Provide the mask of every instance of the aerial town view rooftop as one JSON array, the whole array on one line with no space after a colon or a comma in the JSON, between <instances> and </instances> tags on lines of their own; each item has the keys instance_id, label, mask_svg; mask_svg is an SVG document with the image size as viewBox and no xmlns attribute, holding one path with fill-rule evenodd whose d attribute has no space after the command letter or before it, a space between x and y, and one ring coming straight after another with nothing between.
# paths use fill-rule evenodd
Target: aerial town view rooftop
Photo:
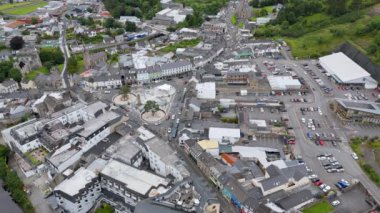
<instances>
[{"instance_id":1,"label":"aerial town view rooftop","mask_svg":"<svg viewBox=\"0 0 380 213\"><path fill-rule=\"evenodd\" d=\"M179 212L214 213L380 213L380 43L380 0L89 0L3 0L0 4L0 203L0 213L174 213Z\"/></svg>"}]
</instances>

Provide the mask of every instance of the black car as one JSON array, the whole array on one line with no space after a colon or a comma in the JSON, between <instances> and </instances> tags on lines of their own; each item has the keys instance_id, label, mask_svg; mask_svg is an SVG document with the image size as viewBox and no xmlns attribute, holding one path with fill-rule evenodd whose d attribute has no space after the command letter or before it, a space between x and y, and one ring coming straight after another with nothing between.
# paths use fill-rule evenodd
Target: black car
<instances>
[{"instance_id":1,"label":"black car","mask_svg":"<svg viewBox=\"0 0 380 213\"><path fill-rule=\"evenodd\" d=\"M317 145L319 145L319 141L316 140L315 143Z\"/></svg>"},{"instance_id":2,"label":"black car","mask_svg":"<svg viewBox=\"0 0 380 213\"><path fill-rule=\"evenodd\" d=\"M320 179L318 178L314 178L310 180L314 183L320 181Z\"/></svg>"}]
</instances>

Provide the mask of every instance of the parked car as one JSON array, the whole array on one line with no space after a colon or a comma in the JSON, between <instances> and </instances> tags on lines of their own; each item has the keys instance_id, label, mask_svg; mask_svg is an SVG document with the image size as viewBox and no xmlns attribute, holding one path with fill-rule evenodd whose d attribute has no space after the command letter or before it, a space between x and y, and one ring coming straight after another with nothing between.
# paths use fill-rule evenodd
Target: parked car
<instances>
[{"instance_id":1,"label":"parked car","mask_svg":"<svg viewBox=\"0 0 380 213\"><path fill-rule=\"evenodd\" d=\"M353 159L358 160L358 158L357 154L353 152L351 155Z\"/></svg>"},{"instance_id":2,"label":"parked car","mask_svg":"<svg viewBox=\"0 0 380 213\"><path fill-rule=\"evenodd\" d=\"M338 206L340 203L340 201L339 200L335 200L330 203L334 206Z\"/></svg>"}]
</instances>

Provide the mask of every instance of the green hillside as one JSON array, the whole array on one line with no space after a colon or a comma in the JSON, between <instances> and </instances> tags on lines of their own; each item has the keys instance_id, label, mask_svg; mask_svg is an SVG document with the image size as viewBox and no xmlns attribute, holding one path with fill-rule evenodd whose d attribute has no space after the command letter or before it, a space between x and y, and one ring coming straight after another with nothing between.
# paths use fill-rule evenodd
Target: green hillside
<instances>
[{"instance_id":1,"label":"green hillside","mask_svg":"<svg viewBox=\"0 0 380 213\"><path fill-rule=\"evenodd\" d=\"M297 17L291 10L292 17L288 17L289 11L284 11L288 13L282 16L279 14L280 19L274 23L261 27L255 31L256 36L279 38L284 39L292 49L293 56L300 58L313 58L330 53L334 49L343 43L348 42L370 57L374 63L380 63L380 4L374 4L374 1L367 0L361 3L360 9L349 9L347 5L347 11L338 15L329 13L327 9L322 9L312 14ZM325 4L323 8L327 6Z\"/></svg>"}]
</instances>

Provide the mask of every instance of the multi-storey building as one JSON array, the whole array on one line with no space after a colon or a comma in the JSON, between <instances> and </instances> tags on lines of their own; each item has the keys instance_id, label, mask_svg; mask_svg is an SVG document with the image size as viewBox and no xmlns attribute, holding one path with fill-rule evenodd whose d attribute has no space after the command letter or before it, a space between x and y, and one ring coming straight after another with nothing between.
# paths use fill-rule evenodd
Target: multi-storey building
<instances>
[{"instance_id":1,"label":"multi-storey building","mask_svg":"<svg viewBox=\"0 0 380 213\"><path fill-rule=\"evenodd\" d=\"M189 61L176 61L178 62L167 63L165 64L148 67L146 69L136 70L136 77L137 81L142 83L147 82L153 81L154 80L158 80L169 77L183 74L192 70L193 67L191 62Z\"/></svg>"},{"instance_id":2,"label":"multi-storey building","mask_svg":"<svg viewBox=\"0 0 380 213\"><path fill-rule=\"evenodd\" d=\"M372 123L379 124L380 124L380 105L379 103L364 101L352 101L344 99L335 99L331 104L333 111L337 114L340 119L346 122Z\"/></svg>"},{"instance_id":3,"label":"multi-storey building","mask_svg":"<svg viewBox=\"0 0 380 213\"><path fill-rule=\"evenodd\" d=\"M120 201L124 202L126 204L133 210L137 202L142 200L146 198L152 197L166 192L170 183L170 180L148 172L143 170L140 170L116 160L110 160L108 163L100 173L100 177L101 183L103 189L103 193L107 194L110 193Z\"/></svg>"},{"instance_id":4,"label":"multi-storey building","mask_svg":"<svg viewBox=\"0 0 380 213\"><path fill-rule=\"evenodd\" d=\"M85 213L89 211L93 207L101 193L101 187L100 182L97 175L93 171L86 169L82 167L76 171L74 175L60 183L54 190L54 194L56 198L58 206L62 207L65 210L70 213Z\"/></svg>"}]
</instances>

